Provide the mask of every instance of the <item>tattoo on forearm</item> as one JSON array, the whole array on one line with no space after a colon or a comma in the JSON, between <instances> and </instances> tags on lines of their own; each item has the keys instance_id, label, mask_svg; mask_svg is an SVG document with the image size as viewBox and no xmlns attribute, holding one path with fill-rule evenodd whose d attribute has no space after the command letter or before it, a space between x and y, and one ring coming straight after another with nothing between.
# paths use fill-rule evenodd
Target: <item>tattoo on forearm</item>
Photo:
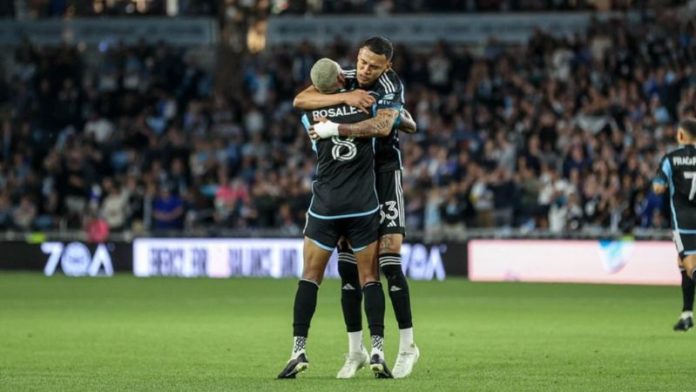
<instances>
[{"instance_id":1,"label":"tattoo on forearm","mask_svg":"<svg viewBox=\"0 0 696 392\"><path fill-rule=\"evenodd\" d=\"M339 134L340 136L349 137L371 137L383 135L390 130L392 125L393 125L396 113L381 111L374 118L351 124L340 124L338 128Z\"/></svg>"}]
</instances>

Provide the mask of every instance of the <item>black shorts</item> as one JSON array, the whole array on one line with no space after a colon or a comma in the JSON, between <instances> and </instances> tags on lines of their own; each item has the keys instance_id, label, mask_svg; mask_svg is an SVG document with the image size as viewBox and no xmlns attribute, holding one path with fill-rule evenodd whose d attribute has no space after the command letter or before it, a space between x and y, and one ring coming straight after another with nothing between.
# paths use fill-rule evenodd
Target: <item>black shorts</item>
<instances>
[{"instance_id":1,"label":"black shorts","mask_svg":"<svg viewBox=\"0 0 696 392\"><path fill-rule=\"evenodd\" d=\"M378 230L379 216L376 212L365 216L336 219L320 219L308 213L306 223L303 234L320 247L328 251L332 251L336 246L340 237L345 236L354 250L359 251L378 240Z\"/></svg>"},{"instance_id":2,"label":"black shorts","mask_svg":"<svg viewBox=\"0 0 696 392\"><path fill-rule=\"evenodd\" d=\"M401 234L405 236L405 205L403 196L402 179L402 173L400 169L394 171L378 172L376 178L376 183L378 198L380 205L380 215L379 236L386 234Z\"/></svg>"},{"instance_id":3,"label":"black shorts","mask_svg":"<svg viewBox=\"0 0 696 392\"><path fill-rule=\"evenodd\" d=\"M680 257L682 259L687 256L696 254L696 234L690 234L680 233L677 231L673 231L673 239Z\"/></svg>"}]
</instances>

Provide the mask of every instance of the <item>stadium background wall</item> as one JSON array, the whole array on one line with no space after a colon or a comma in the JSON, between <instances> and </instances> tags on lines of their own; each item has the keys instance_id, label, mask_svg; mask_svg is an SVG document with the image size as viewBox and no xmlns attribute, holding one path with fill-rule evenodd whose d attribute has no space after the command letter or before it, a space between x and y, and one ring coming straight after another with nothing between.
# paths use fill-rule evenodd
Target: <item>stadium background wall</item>
<instances>
[{"instance_id":1,"label":"stadium background wall","mask_svg":"<svg viewBox=\"0 0 696 392\"><path fill-rule=\"evenodd\" d=\"M133 242L117 241L100 244L92 244L80 241L48 241L42 242L2 241L3 255L0 259L0 270L26 270L43 271L45 275L64 274L70 276L109 276L115 273L133 273L137 276L215 277L219 278L245 276L254 277L297 277L301 271L302 239L228 239L194 238L179 239L171 238L137 238ZM447 276L465 277L467 273L467 250L465 242L429 244L410 242L404 245L403 258L407 276L412 279L443 280ZM327 268L327 277L337 277L335 253Z\"/></svg>"},{"instance_id":2,"label":"stadium background wall","mask_svg":"<svg viewBox=\"0 0 696 392\"><path fill-rule=\"evenodd\" d=\"M407 242L402 248L402 261L406 275L412 280L443 280L447 277L467 277L473 281L517 281L540 282L679 285L679 275L674 262L676 254L673 244L669 241L621 239L609 240L568 240L472 239L467 241L453 241L430 244L419 242ZM248 277L297 278L302 273L302 240L295 238L273 238L261 239L239 238L137 238L132 241L118 241L99 244L89 244L78 241L2 241L3 256L0 260L0 270L29 270L42 271L46 275L63 274L69 276L110 276L117 273L146 277L154 276L223 278ZM337 259L334 253L327 267L326 277L337 278Z\"/></svg>"}]
</instances>

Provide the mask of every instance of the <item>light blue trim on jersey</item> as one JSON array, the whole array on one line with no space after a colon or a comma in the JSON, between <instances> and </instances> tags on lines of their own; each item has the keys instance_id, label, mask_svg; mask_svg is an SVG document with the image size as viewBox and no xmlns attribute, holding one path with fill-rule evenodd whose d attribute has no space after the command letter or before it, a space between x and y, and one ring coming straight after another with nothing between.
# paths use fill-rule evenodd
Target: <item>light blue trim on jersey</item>
<instances>
[{"instance_id":1,"label":"light blue trim on jersey","mask_svg":"<svg viewBox=\"0 0 696 392\"><path fill-rule=\"evenodd\" d=\"M310 123L307 115L306 113L302 115L301 120L301 121L307 132L308 133L310 126L311 128L311 123ZM312 150L316 153L318 154L317 146L316 145L316 141L312 139L310 139L312 144ZM318 170L318 165L317 168Z\"/></svg>"},{"instance_id":2,"label":"light blue trim on jersey","mask_svg":"<svg viewBox=\"0 0 696 392\"><path fill-rule=\"evenodd\" d=\"M671 164L669 158L665 158L663 161L661 169L663 173L667 176L668 179L671 179L672 171Z\"/></svg>"},{"instance_id":3,"label":"light blue trim on jersey","mask_svg":"<svg viewBox=\"0 0 696 392\"><path fill-rule=\"evenodd\" d=\"M309 237L308 237L313 243L322 249L331 252L333 251L334 247L330 247L319 242Z\"/></svg>"},{"instance_id":4,"label":"light blue trim on jersey","mask_svg":"<svg viewBox=\"0 0 696 392\"><path fill-rule=\"evenodd\" d=\"M696 255L696 250L692 251L687 251L683 252L685 256L686 255Z\"/></svg>"},{"instance_id":5,"label":"light blue trim on jersey","mask_svg":"<svg viewBox=\"0 0 696 392\"><path fill-rule=\"evenodd\" d=\"M369 245L367 245L362 247L356 248L352 248L352 251L355 252L359 252L366 249Z\"/></svg>"},{"instance_id":6,"label":"light blue trim on jersey","mask_svg":"<svg viewBox=\"0 0 696 392\"><path fill-rule=\"evenodd\" d=\"M306 130L308 131L311 126L311 123L309 122L307 114L306 113L301 116L301 121Z\"/></svg>"},{"instance_id":7,"label":"light blue trim on jersey","mask_svg":"<svg viewBox=\"0 0 696 392\"><path fill-rule=\"evenodd\" d=\"M318 219L327 220L341 219L366 216L376 213L379 209L379 204L373 209L369 211L365 212L345 214L341 215L327 216L317 214L311 211L311 204L308 212L310 215Z\"/></svg>"},{"instance_id":8,"label":"light blue trim on jersey","mask_svg":"<svg viewBox=\"0 0 696 392\"><path fill-rule=\"evenodd\" d=\"M395 121L394 120L393 128L396 128L398 131L398 129L401 124L402 120L402 116L400 113L399 117L398 115Z\"/></svg>"},{"instance_id":9,"label":"light blue trim on jersey","mask_svg":"<svg viewBox=\"0 0 696 392\"><path fill-rule=\"evenodd\" d=\"M318 180L313 180L311 184L311 188L312 196L310 201L310 205L308 208L308 213L310 213L313 204L315 191L314 190L314 185L317 181Z\"/></svg>"},{"instance_id":10,"label":"light blue trim on jersey","mask_svg":"<svg viewBox=\"0 0 696 392\"><path fill-rule=\"evenodd\" d=\"M674 230L681 234L696 234L696 230L686 229L677 229L679 230Z\"/></svg>"},{"instance_id":11,"label":"light blue trim on jersey","mask_svg":"<svg viewBox=\"0 0 696 392\"><path fill-rule=\"evenodd\" d=\"M306 113L301 116L302 123L307 131L308 131L311 124ZM311 209L314 199L314 183L317 181L315 180L311 183L312 196L308 210L312 210ZM312 149L318 157L318 152L317 148L316 141L310 138L312 145ZM315 172L314 177L317 178L319 171L319 165L317 161L315 168Z\"/></svg>"},{"instance_id":12,"label":"light blue trim on jersey","mask_svg":"<svg viewBox=\"0 0 696 392\"><path fill-rule=\"evenodd\" d=\"M672 170L670 160L668 156L663 162L661 169L666 176L669 182L670 196L670 206L672 214L672 218L674 226L674 230L679 231L676 213L673 200L674 196L675 189L672 176Z\"/></svg>"},{"instance_id":13,"label":"light blue trim on jersey","mask_svg":"<svg viewBox=\"0 0 696 392\"><path fill-rule=\"evenodd\" d=\"M396 103L393 103L389 104L377 104L377 109L390 109L395 110L399 112L402 110L404 105L402 104Z\"/></svg>"}]
</instances>

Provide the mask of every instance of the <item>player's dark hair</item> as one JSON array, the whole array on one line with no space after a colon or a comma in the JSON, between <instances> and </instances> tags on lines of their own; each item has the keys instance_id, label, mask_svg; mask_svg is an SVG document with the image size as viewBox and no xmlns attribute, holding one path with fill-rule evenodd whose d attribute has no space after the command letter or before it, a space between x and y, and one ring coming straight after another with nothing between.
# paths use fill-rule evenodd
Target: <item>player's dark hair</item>
<instances>
[{"instance_id":1,"label":"player's dark hair","mask_svg":"<svg viewBox=\"0 0 696 392\"><path fill-rule=\"evenodd\" d=\"M681 128L692 138L696 138L696 118L689 118L682 120L679 124L679 128Z\"/></svg>"},{"instance_id":2,"label":"player's dark hair","mask_svg":"<svg viewBox=\"0 0 696 392\"><path fill-rule=\"evenodd\" d=\"M393 46L391 42L387 39L383 37L379 36L375 36L370 38L365 41L361 47L365 47L374 53L380 55L384 55L387 59L387 60L391 61L393 54Z\"/></svg>"}]
</instances>

